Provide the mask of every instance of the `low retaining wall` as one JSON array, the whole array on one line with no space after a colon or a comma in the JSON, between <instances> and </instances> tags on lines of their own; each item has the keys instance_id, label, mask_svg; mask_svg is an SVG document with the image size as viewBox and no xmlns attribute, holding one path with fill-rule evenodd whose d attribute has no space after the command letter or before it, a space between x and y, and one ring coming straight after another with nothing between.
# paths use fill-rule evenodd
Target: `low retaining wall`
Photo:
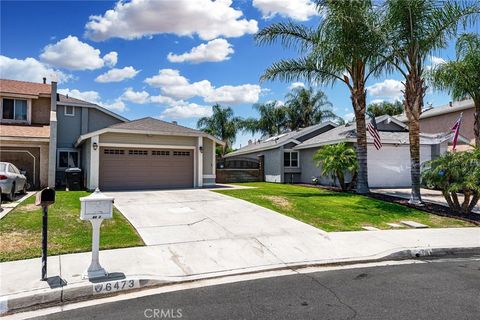
<instances>
[{"instance_id":1,"label":"low retaining wall","mask_svg":"<svg viewBox=\"0 0 480 320\"><path fill-rule=\"evenodd\" d=\"M250 182L259 182L263 181L263 174L262 170L258 169L216 169L216 183L229 183Z\"/></svg>"}]
</instances>

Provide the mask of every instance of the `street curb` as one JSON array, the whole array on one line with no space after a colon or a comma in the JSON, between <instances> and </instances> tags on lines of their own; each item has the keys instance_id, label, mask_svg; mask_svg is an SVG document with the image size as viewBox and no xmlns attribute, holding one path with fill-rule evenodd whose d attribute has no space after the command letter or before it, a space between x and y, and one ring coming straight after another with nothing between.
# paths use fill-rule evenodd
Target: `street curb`
<instances>
[{"instance_id":1,"label":"street curb","mask_svg":"<svg viewBox=\"0 0 480 320\"><path fill-rule=\"evenodd\" d=\"M151 276L128 276L124 278L111 278L100 281L85 283L79 283L53 289L42 289L5 296L0 297L0 316L58 305L65 303L75 302L117 295L147 289L164 286L225 277L252 274L263 272L286 270L288 269L295 270L310 267L333 266L339 266L396 260L403 260L415 258L438 258L465 255L463 256L480 255L480 247L460 247L458 248L412 248L386 252L374 256L350 259L345 259L333 261L317 261L281 264L273 266L257 267L252 270L246 269L234 270L201 275L196 275L183 277L164 279ZM114 292L104 293L95 293L95 286L101 284L111 283L124 280L127 281L134 281L135 285L134 287Z\"/></svg>"}]
</instances>

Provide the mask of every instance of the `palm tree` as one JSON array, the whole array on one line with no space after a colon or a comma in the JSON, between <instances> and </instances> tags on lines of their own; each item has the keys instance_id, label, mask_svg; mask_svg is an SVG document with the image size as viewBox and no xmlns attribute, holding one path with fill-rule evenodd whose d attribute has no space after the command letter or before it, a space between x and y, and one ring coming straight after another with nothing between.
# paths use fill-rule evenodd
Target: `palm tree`
<instances>
[{"instance_id":1,"label":"palm tree","mask_svg":"<svg viewBox=\"0 0 480 320\"><path fill-rule=\"evenodd\" d=\"M357 163L355 150L351 147L343 143L328 145L321 148L317 151L313 158L317 163L317 167L322 167L322 175L331 175L336 180L337 178L342 190L347 190L350 186L345 185L345 173L348 172L352 174L352 182L354 181L357 169Z\"/></svg>"},{"instance_id":2,"label":"palm tree","mask_svg":"<svg viewBox=\"0 0 480 320\"><path fill-rule=\"evenodd\" d=\"M243 121L242 126L244 130L252 132L253 134L259 132L264 136L269 136L276 135L280 134L285 131L287 122L287 110L285 106L279 104L278 101L270 101L270 102L254 104L253 108L257 110L260 115L259 119L249 118Z\"/></svg>"},{"instance_id":3,"label":"palm tree","mask_svg":"<svg viewBox=\"0 0 480 320\"><path fill-rule=\"evenodd\" d=\"M447 2L438 0L387 0L386 5L387 11L385 20L388 31L390 53L387 57L394 69L398 70L405 78L404 101L404 108L409 124L409 139L410 145L412 189L410 203L418 204L422 203L420 191L420 137L419 118L424 105L424 97L427 88L425 84L425 63L427 58L431 56L433 50L446 47L448 38L455 35L460 21L466 22L472 19L472 14L480 12L478 5L451 1Z\"/></svg>"},{"instance_id":4,"label":"palm tree","mask_svg":"<svg viewBox=\"0 0 480 320\"><path fill-rule=\"evenodd\" d=\"M368 105L367 108L366 114L371 117L378 117L384 115L388 115L393 116L401 114L403 111L403 103L397 100L393 103L388 102L374 103Z\"/></svg>"},{"instance_id":5,"label":"palm tree","mask_svg":"<svg viewBox=\"0 0 480 320\"><path fill-rule=\"evenodd\" d=\"M209 117L203 117L199 119L197 123L197 127L201 130L214 136L222 140L225 144L222 149L222 155L225 155L225 150L231 146L235 140L238 131L241 125L242 121L241 117L235 117L233 111L230 107L223 107L216 103L212 108L213 114Z\"/></svg>"},{"instance_id":6,"label":"palm tree","mask_svg":"<svg viewBox=\"0 0 480 320\"><path fill-rule=\"evenodd\" d=\"M328 100L326 95L323 91L319 90L315 92L312 88L297 87L292 90L292 92L286 95L287 114L289 119L288 124L289 129L293 131L302 128L310 126L329 120L335 120L339 118L336 115L332 110L332 105Z\"/></svg>"},{"instance_id":7,"label":"palm tree","mask_svg":"<svg viewBox=\"0 0 480 320\"><path fill-rule=\"evenodd\" d=\"M475 146L480 149L480 36L473 34L462 34L457 41L456 48L457 60L438 65L431 72L430 77L435 88L442 90L448 90L452 95L454 99L458 100L468 96L474 101L475 109L474 131L475 135Z\"/></svg>"},{"instance_id":8,"label":"palm tree","mask_svg":"<svg viewBox=\"0 0 480 320\"><path fill-rule=\"evenodd\" d=\"M287 48L293 47L299 50L301 57L279 61L268 67L260 79L265 80L271 80L280 79L288 82L303 79L324 84L332 84L338 82L345 84L349 89L356 120L357 142L356 150L359 168L356 192L363 194L368 192L367 151L366 124L365 116L366 104L366 80L382 66L381 54L385 49L385 33L382 29L382 21L372 0L318 0L317 5L318 9L322 16L319 26L315 29L290 22L273 24L259 31L256 36L257 42L261 44L270 44L278 40Z\"/></svg>"}]
</instances>

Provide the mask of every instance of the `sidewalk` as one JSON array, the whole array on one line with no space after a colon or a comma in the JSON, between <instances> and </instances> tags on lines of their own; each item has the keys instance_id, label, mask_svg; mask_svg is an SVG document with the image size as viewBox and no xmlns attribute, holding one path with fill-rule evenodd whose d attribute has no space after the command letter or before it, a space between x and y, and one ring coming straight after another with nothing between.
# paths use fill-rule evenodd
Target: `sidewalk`
<instances>
[{"instance_id":1,"label":"sidewalk","mask_svg":"<svg viewBox=\"0 0 480 320\"><path fill-rule=\"evenodd\" d=\"M422 199L425 201L441 205L449 207L445 199L440 191L422 188L421 191ZM411 192L411 188L385 188L383 189L371 189L371 192L376 193L393 196L406 199L410 199ZM473 212L480 214L480 201L474 209ZM463 195L459 195L459 197L463 202Z\"/></svg>"},{"instance_id":2,"label":"sidewalk","mask_svg":"<svg viewBox=\"0 0 480 320\"><path fill-rule=\"evenodd\" d=\"M480 228L452 228L448 229L397 230L327 233L318 229L313 233L301 233L294 235L277 235L253 238L248 236L241 240L220 239L183 243L168 244L100 251L100 263L110 274L109 278L94 282L82 280L81 275L90 262L90 253L71 254L49 257L48 266L49 283L39 281L41 266L40 259L33 259L0 263L0 314L44 303L56 303L91 298L96 295L107 294L117 291L232 275L295 267L339 263L347 263L405 258L452 250L480 248ZM117 286L119 279L130 283L125 288Z\"/></svg>"}]
</instances>

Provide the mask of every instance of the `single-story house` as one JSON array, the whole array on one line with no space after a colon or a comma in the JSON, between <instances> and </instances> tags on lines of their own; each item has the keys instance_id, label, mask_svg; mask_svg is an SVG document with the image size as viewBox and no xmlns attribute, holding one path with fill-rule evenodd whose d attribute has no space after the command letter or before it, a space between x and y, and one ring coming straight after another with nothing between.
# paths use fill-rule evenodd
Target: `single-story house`
<instances>
[{"instance_id":1,"label":"single-story house","mask_svg":"<svg viewBox=\"0 0 480 320\"><path fill-rule=\"evenodd\" d=\"M217 145L223 145L222 141L204 132L149 117L112 125L80 136L74 146L81 150L83 167L86 173L86 185L88 189L117 190L200 187L215 184L215 150Z\"/></svg>"},{"instance_id":2,"label":"single-story house","mask_svg":"<svg viewBox=\"0 0 480 320\"><path fill-rule=\"evenodd\" d=\"M311 138L335 128L337 125L331 122L327 122L319 124L268 138L262 141L252 142L246 146L230 153L226 154L225 157L230 159L243 158L260 159L264 167L264 180L268 182L276 182L280 183L289 182L300 182L301 168L299 165L299 151L292 151L294 147Z\"/></svg>"},{"instance_id":3,"label":"single-story house","mask_svg":"<svg viewBox=\"0 0 480 320\"><path fill-rule=\"evenodd\" d=\"M356 130L354 122L338 126L328 123L313 126L317 128L324 126L325 130L311 136L307 139L292 139L287 143L282 143L275 145L268 141L275 140L279 141L283 136L274 137L240 149L225 156L229 158L236 157L264 157L265 167L265 181L283 183L312 183L312 177L318 177L321 184L329 185L333 183L331 177L322 176L321 170L313 160L313 156L322 146L344 142L354 146L356 142ZM408 128L405 124L390 116L381 116L376 119L383 147L379 150L374 149L372 136L367 132L368 179L370 187L407 187L411 185L409 143ZM421 163L435 158L446 151L448 147L448 142L452 137L452 133L445 133L431 134L421 133L420 138ZM311 127L299 131L309 131Z\"/></svg>"}]
</instances>

